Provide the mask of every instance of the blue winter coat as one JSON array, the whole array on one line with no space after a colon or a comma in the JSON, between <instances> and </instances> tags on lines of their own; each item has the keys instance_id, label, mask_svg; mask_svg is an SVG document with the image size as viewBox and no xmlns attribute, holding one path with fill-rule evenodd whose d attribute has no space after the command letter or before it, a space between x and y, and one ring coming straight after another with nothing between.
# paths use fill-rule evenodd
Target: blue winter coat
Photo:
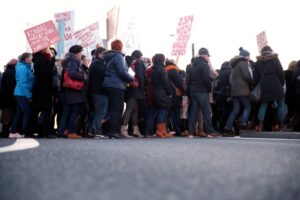
<instances>
[{"instance_id":1,"label":"blue winter coat","mask_svg":"<svg viewBox=\"0 0 300 200\"><path fill-rule=\"evenodd\" d=\"M107 67L105 75L105 79L103 85L103 87L108 88L117 88L125 90L128 83L132 82L134 78L128 73L128 68L123 57L123 54L119 52L113 51L109 51L104 54L104 59L107 63Z\"/></svg>"},{"instance_id":2,"label":"blue winter coat","mask_svg":"<svg viewBox=\"0 0 300 200\"><path fill-rule=\"evenodd\" d=\"M14 92L14 96L24 96L28 99L31 99L32 97L32 89L34 80L33 69L31 65L31 64L26 63L21 61L22 62L18 62L16 66L16 86Z\"/></svg>"}]
</instances>

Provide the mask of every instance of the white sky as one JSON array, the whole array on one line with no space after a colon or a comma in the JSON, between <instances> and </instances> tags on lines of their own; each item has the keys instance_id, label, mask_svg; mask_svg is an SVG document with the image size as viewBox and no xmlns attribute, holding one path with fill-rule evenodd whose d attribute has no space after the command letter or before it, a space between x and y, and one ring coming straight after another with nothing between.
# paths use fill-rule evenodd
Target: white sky
<instances>
[{"instance_id":1,"label":"white sky","mask_svg":"<svg viewBox=\"0 0 300 200\"><path fill-rule=\"evenodd\" d=\"M106 38L106 12L116 4L121 5L122 18L120 20L121 25L125 25L126 17L134 16L141 50L146 57L151 57L156 53L163 53L170 57L172 44L176 40L169 35L175 33L179 17L187 15L194 15L194 19L192 33L189 44L187 54L179 58L179 66L184 69L191 58L191 43L195 44L195 51L202 47L207 47L210 51L212 63L216 69L220 68L221 64L239 53L238 48L242 46L251 53L251 58L255 61L258 54L258 48L256 42L256 35L265 29L267 36L269 45L278 53L284 69L286 69L290 61L300 59L300 47L299 6L297 6L297 0L287 0L283 1L275 0L271 1L257 0L248 1L238 0L194 0L174 1L174 2L159 0L139 0L135 1L131 0L100 0L96 1L70 0L56 0L46 1L28 0L24 1L16 0L10 0L1 5L0 12L0 17L1 33L0 42L2 46L1 50L0 63L1 68L11 59L26 51L26 41L24 32L27 23L38 24L42 23L48 20L53 19L54 13L72 10L75 10L75 30L80 29L96 21L99 21L101 38Z\"/></svg>"}]
</instances>

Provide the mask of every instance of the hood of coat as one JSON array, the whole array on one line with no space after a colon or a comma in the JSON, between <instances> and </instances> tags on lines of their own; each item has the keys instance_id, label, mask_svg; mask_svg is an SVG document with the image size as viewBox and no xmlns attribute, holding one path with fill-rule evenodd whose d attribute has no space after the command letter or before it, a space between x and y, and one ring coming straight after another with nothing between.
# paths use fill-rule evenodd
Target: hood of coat
<instances>
[{"instance_id":1,"label":"hood of coat","mask_svg":"<svg viewBox=\"0 0 300 200\"><path fill-rule=\"evenodd\" d=\"M234 68L235 68L240 61L247 61L247 59L243 57L237 56L235 56L235 57L231 59L230 63L233 69Z\"/></svg>"},{"instance_id":2,"label":"hood of coat","mask_svg":"<svg viewBox=\"0 0 300 200\"><path fill-rule=\"evenodd\" d=\"M105 52L104 53L104 59L107 64L114 56L115 56L119 54L123 56L121 57L124 57L124 54L120 52L112 50L110 50Z\"/></svg>"},{"instance_id":3,"label":"hood of coat","mask_svg":"<svg viewBox=\"0 0 300 200\"><path fill-rule=\"evenodd\" d=\"M259 56L255 57L257 58L257 61L265 61L272 60L278 58L278 54L274 53L271 54L266 56Z\"/></svg>"},{"instance_id":4,"label":"hood of coat","mask_svg":"<svg viewBox=\"0 0 300 200\"><path fill-rule=\"evenodd\" d=\"M80 64L80 61L77 60L75 56L75 54L71 53L67 53L65 56L63 63L63 67L66 68L67 67L69 62L71 61L75 61L79 63L77 64Z\"/></svg>"}]
</instances>

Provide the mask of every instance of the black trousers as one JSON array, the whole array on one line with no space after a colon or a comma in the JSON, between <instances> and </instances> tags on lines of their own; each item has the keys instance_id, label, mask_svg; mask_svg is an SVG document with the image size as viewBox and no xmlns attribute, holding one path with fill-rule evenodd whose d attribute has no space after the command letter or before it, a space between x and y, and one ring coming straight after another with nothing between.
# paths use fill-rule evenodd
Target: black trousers
<instances>
[{"instance_id":1,"label":"black trousers","mask_svg":"<svg viewBox=\"0 0 300 200\"><path fill-rule=\"evenodd\" d=\"M124 99L125 91L121 89L115 88L107 88L108 93L109 107L108 116L109 114L108 129L108 135L117 134L121 133L120 132L121 124L121 120L124 107Z\"/></svg>"}]
</instances>

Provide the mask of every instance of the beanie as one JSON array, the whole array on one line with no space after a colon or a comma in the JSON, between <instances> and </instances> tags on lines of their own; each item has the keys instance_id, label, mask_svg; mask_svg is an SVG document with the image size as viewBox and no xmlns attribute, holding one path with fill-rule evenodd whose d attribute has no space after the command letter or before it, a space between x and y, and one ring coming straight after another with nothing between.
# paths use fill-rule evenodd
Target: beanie
<instances>
[{"instance_id":1,"label":"beanie","mask_svg":"<svg viewBox=\"0 0 300 200\"><path fill-rule=\"evenodd\" d=\"M246 50L243 49L243 47L240 47L239 50L240 51L239 56L244 57L250 57L250 53Z\"/></svg>"},{"instance_id":2,"label":"beanie","mask_svg":"<svg viewBox=\"0 0 300 200\"><path fill-rule=\"evenodd\" d=\"M70 53L72 53L76 54L82 52L83 48L81 45L74 45L70 47L69 52Z\"/></svg>"},{"instance_id":3,"label":"beanie","mask_svg":"<svg viewBox=\"0 0 300 200\"><path fill-rule=\"evenodd\" d=\"M115 40L111 43L111 49L117 51L121 52L122 51L123 45L121 41L122 40L117 40L119 39Z\"/></svg>"},{"instance_id":4,"label":"beanie","mask_svg":"<svg viewBox=\"0 0 300 200\"><path fill-rule=\"evenodd\" d=\"M199 55L206 55L210 56L209 52L207 48L200 48L198 52Z\"/></svg>"},{"instance_id":5,"label":"beanie","mask_svg":"<svg viewBox=\"0 0 300 200\"><path fill-rule=\"evenodd\" d=\"M137 59L141 59L139 58L143 56L143 55L141 51L140 50L137 50L133 51L134 52L130 55L133 57Z\"/></svg>"}]
</instances>

